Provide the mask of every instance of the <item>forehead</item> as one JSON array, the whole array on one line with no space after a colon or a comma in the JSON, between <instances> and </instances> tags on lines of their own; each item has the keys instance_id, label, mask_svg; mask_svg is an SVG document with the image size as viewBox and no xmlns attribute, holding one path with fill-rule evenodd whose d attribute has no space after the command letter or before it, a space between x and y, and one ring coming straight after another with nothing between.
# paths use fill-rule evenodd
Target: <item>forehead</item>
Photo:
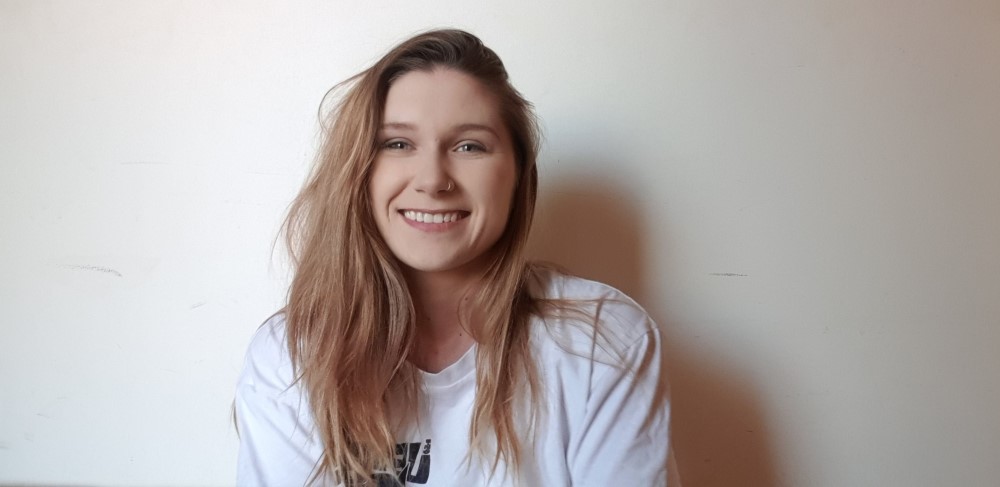
<instances>
[{"instance_id":1,"label":"forehead","mask_svg":"<svg viewBox=\"0 0 1000 487\"><path fill-rule=\"evenodd\" d=\"M465 73L447 68L438 68L430 71L412 71L396 79L389 88L386 100L383 119L384 123L406 123L429 128L446 128L453 125L468 124L479 124L488 125L498 130L503 129L498 102L495 95L477 79Z\"/></svg>"}]
</instances>

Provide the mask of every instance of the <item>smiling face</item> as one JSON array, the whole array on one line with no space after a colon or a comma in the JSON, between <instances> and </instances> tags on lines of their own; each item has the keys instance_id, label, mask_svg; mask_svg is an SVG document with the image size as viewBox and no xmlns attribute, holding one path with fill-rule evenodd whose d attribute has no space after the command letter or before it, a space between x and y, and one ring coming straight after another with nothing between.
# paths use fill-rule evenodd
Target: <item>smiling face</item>
<instances>
[{"instance_id":1,"label":"smiling face","mask_svg":"<svg viewBox=\"0 0 1000 487\"><path fill-rule=\"evenodd\" d=\"M481 259L499 238L507 225L517 174L514 152L509 134L500 115L495 97L475 78L453 69L439 68L431 71L412 71L395 80L388 91L382 125L378 138L379 147L370 179L369 192L376 226L393 254L411 272L460 274L472 278L480 268Z\"/></svg>"}]
</instances>

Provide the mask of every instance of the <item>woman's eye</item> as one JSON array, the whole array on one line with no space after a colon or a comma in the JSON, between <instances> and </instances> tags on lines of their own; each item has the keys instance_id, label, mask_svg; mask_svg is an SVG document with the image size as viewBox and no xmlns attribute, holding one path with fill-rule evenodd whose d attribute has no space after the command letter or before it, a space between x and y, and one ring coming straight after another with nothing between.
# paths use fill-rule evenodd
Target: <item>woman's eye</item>
<instances>
[{"instance_id":1,"label":"woman's eye","mask_svg":"<svg viewBox=\"0 0 1000 487\"><path fill-rule=\"evenodd\" d=\"M391 140L383 143L383 148L393 150L404 150L410 147L407 142L399 140Z\"/></svg>"},{"instance_id":2,"label":"woman's eye","mask_svg":"<svg viewBox=\"0 0 1000 487\"><path fill-rule=\"evenodd\" d=\"M463 143L456 148L456 151L461 152L481 152L485 151L485 147L479 144L475 143Z\"/></svg>"}]
</instances>

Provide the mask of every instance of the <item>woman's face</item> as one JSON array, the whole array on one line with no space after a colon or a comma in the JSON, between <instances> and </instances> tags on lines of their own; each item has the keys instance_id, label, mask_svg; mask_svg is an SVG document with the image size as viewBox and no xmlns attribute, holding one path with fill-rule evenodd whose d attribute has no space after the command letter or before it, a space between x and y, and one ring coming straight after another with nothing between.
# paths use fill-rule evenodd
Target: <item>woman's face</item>
<instances>
[{"instance_id":1,"label":"woman's face","mask_svg":"<svg viewBox=\"0 0 1000 487\"><path fill-rule=\"evenodd\" d=\"M510 136L502 120L495 97L475 78L453 69L439 68L432 71L412 71L398 78L388 90L382 126L378 136L379 147L372 171L369 189L374 219L381 234L395 256L411 270L428 273L452 272L473 275L479 268L480 259L500 237L507 224L517 175L514 152Z\"/></svg>"}]
</instances>

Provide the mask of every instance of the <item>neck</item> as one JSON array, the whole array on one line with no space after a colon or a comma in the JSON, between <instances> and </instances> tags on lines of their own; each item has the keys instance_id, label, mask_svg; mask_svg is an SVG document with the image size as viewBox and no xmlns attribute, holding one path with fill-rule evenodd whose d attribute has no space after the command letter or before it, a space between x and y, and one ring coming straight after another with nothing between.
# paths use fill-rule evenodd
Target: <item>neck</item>
<instances>
[{"instance_id":1,"label":"neck","mask_svg":"<svg viewBox=\"0 0 1000 487\"><path fill-rule=\"evenodd\" d=\"M474 281L467 276L448 273L427 273L411 271L406 273L406 279L415 307L417 322L416 348L410 359L419 368L431 372L438 372L460 358L474 342L459 316L461 305Z\"/></svg>"},{"instance_id":2,"label":"neck","mask_svg":"<svg viewBox=\"0 0 1000 487\"><path fill-rule=\"evenodd\" d=\"M416 309L418 321L422 332L434 333L438 331L446 331L459 327L458 311L460 303L467 291L471 286L470 279L463 277L458 277L444 273L433 273L411 272L405 277Z\"/></svg>"}]
</instances>

